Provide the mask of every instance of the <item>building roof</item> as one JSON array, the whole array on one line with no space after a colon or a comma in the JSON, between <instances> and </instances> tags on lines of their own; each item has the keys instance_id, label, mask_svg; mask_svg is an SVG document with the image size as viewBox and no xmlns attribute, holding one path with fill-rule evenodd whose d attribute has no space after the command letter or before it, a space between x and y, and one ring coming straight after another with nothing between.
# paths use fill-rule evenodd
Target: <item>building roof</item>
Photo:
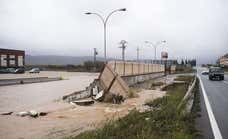
<instances>
[{"instance_id":1,"label":"building roof","mask_svg":"<svg viewBox=\"0 0 228 139\"><path fill-rule=\"evenodd\" d=\"M20 54L24 55L25 53L26 52L22 50L8 49L0 48L0 53L14 54Z\"/></svg>"},{"instance_id":2,"label":"building roof","mask_svg":"<svg viewBox=\"0 0 228 139\"><path fill-rule=\"evenodd\" d=\"M220 58L220 59L224 58L228 58L228 54L225 54L225 55Z\"/></svg>"}]
</instances>

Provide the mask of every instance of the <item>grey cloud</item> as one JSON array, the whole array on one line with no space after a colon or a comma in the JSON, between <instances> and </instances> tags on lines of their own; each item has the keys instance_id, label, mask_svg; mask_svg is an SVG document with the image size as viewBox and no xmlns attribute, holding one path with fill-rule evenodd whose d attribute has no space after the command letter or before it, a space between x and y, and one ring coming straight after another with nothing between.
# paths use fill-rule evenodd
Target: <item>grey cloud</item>
<instances>
[{"instance_id":1,"label":"grey cloud","mask_svg":"<svg viewBox=\"0 0 228 139\"><path fill-rule=\"evenodd\" d=\"M152 58L155 50L144 44L145 40L155 41L162 40L167 40L167 44L157 49L159 53L164 50L168 51L171 58L196 58L200 61L205 62L215 61L217 57L228 52L227 42L228 30L227 26L228 2L225 0L171 0L114 0L25 0L0 0L0 47L9 48L24 49L31 54L50 54L79 56L91 54L92 48L97 47L100 55L98 56L103 56L103 31L101 22L97 17L93 16L84 15L86 11L98 12L103 15L107 15L107 13L117 8L127 7L127 12L121 13L117 13L111 17L108 23L108 57L120 57L121 53L118 47L118 42L123 39L129 42L127 50L127 58L131 59L136 57L136 49L138 45L141 49L141 58Z\"/></svg>"}]
</instances>

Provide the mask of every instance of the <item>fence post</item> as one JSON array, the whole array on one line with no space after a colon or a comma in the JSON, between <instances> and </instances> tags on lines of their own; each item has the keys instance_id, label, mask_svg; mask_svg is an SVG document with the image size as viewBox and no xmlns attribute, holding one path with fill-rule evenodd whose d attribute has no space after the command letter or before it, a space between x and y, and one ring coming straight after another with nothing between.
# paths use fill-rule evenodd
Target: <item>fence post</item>
<instances>
[{"instance_id":1,"label":"fence post","mask_svg":"<svg viewBox=\"0 0 228 139\"><path fill-rule=\"evenodd\" d=\"M132 67L132 72L131 72L133 76L133 62L131 63Z\"/></svg>"},{"instance_id":2,"label":"fence post","mask_svg":"<svg viewBox=\"0 0 228 139\"><path fill-rule=\"evenodd\" d=\"M116 61L115 59L114 68L114 72L116 72Z\"/></svg>"},{"instance_id":3,"label":"fence post","mask_svg":"<svg viewBox=\"0 0 228 139\"><path fill-rule=\"evenodd\" d=\"M139 71L140 73L139 69L140 69L139 65L140 66L138 61L138 74L140 74Z\"/></svg>"},{"instance_id":4,"label":"fence post","mask_svg":"<svg viewBox=\"0 0 228 139\"><path fill-rule=\"evenodd\" d=\"M145 63L143 63L143 75L145 72Z\"/></svg>"},{"instance_id":5,"label":"fence post","mask_svg":"<svg viewBox=\"0 0 228 139\"><path fill-rule=\"evenodd\" d=\"M123 74L125 77L125 61L122 63L124 63L124 67Z\"/></svg>"},{"instance_id":6,"label":"fence post","mask_svg":"<svg viewBox=\"0 0 228 139\"><path fill-rule=\"evenodd\" d=\"M148 65L148 74L150 72L149 69L149 62Z\"/></svg>"}]
</instances>

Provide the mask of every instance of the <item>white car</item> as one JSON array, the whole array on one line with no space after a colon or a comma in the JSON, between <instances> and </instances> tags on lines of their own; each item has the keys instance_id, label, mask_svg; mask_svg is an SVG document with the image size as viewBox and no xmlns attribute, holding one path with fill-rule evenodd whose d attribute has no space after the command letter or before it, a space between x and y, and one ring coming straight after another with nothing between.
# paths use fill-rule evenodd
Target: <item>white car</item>
<instances>
[{"instance_id":1,"label":"white car","mask_svg":"<svg viewBox=\"0 0 228 139\"><path fill-rule=\"evenodd\" d=\"M204 75L208 75L209 73L209 71L202 71L201 74Z\"/></svg>"},{"instance_id":2,"label":"white car","mask_svg":"<svg viewBox=\"0 0 228 139\"><path fill-rule=\"evenodd\" d=\"M30 70L29 73L40 73L40 69L38 68L34 68Z\"/></svg>"}]
</instances>

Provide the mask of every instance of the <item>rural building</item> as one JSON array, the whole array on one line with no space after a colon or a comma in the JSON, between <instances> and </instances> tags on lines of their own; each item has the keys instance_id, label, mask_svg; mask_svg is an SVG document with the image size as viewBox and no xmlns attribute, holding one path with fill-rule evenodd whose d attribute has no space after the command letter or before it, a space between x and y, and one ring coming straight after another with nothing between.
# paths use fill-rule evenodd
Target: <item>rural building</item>
<instances>
[{"instance_id":1,"label":"rural building","mask_svg":"<svg viewBox=\"0 0 228 139\"><path fill-rule=\"evenodd\" d=\"M4 49L0 48L0 68L14 68L23 67L25 63L25 51L19 50L8 49Z\"/></svg>"},{"instance_id":2,"label":"rural building","mask_svg":"<svg viewBox=\"0 0 228 139\"><path fill-rule=\"evenodd\" d=\"M220 58L219 59L219 64L225 66L227 66L228 68L228 54L226 54Z\"/></svg>"}]
</instances>

